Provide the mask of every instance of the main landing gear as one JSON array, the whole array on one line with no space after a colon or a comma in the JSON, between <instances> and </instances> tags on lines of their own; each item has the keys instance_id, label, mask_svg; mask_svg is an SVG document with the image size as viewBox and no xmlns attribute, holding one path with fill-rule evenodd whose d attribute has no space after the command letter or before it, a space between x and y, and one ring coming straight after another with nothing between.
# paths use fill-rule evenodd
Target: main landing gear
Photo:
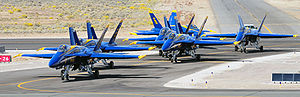
<instances>
[{"instance_id":1,"label":"main landing gear","mask_svg":"<svg viewBox=\"0 0 300 97\"><path fill-rule=\"evenodd\" d=\"M108 63L106 59L102 59L101 61L102 61L104 65L108 66L109 69L113 69L114 67L114 63L115 62L111 61Z\"/></svg>"}]
</instances>

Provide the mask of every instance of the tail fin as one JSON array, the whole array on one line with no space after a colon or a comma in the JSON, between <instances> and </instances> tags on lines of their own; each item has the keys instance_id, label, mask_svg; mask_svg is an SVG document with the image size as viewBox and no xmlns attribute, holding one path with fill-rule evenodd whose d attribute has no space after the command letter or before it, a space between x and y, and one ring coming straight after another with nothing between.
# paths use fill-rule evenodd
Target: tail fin
<instances>
[{"instance_id":1,"label":"tail fin","mask_svg":"<svg viewBox=\"0 0 300 97\"><path fill-rule=\"evenodd\" d=\"M169 21L170 25L176 25L176 21L175 17L177 17L177 11L176 10L172 10L172 12L170 16Z\"/></svg>"},{"instance_id":2,"label":"tail fin","mask_svg":"<svg viewBox=\"0 0 300 97\"><path fill-rule=\"evenodd\" d=\"M244 32L245 28L243 22L243 21L240 15L238 15L240 27L239 32ZM238 32L238 34L239 34L239 33Z\"/></svg>"},{"instance_id":3,"label":"tail fin","mask_svg":"<svg viewBox=\"0 0 300 97\"><path fill-rule=\"evenodd\" d=\"M93 39L91 27L91 25L90 21L87 21L87 29L88 39Z\"/></svg>"},{"instance_id":4,"label":"tail fin","mask_svg":"<svg viewBox=\"0 0 300 97\"><path fill-rule=\"evenodd\" d=\"M91 26L91 30L93 39L97 39L97 37L96 33L93 26L92 28Z\"/></svg>"},{"instance_id":5,"label":"tail fin","mask_svg":"<svg viewBox=\"0 0 300 97\"><path fill-rule=\"evenodd\" d=\"M263 25L265 19L267 15L265 13L265 15L259 27L258 32L260 32Z\"/></svg>"},{"instance_id":6,"label":"tail fin","mask_svg":"<svg viewBox=\"0 0 300 97\"><path fill-rule=\"evenodd\" d=\"M178 27L181 35L182 34L184 33L182 27L180 23L178 21Z\"/></svg>"},{"instance_id":7,"label":"tail fin","mask_svg":"<svg viewBox=\"0 0 300 97\"><path fill-rule=\"evenodd\" d=\"M114 43L120 28L121 28L123 22L123 18L119 23L114 33L109 42L109 44L110 44Z\"/></svg>"},{"instance_id":8,"label":"tail fin","mask_svg":"<svg viewBox=\"0 0 300 97\"><path fill-rule=\"evenodd\" d=\"M73 31L75 30L71 27L69 27L69 31L70 39L70 45L77 45L75 43Z\"/></svg>"},{"instance_id":9,"label":"tail fin","mask_svg":"<svg viewBox=\"0 0 300 97\"><path fill-rule=\"evenodd\" d=\"M240 15L238 15L240 27L239 32L237 34L234 44L236 45L240 43L240 42L244 37L245 28L243 22L243 21Z\"/></svg>"},{"instance_id":10,"label":"tail fin","mask_svg":"<svg viewBox=\"0 0 300 97\"><path fill-rule=\"evenodd\" d=\"M77 45L81 45L81 44L77 35L76 31L73 31L74 38L76 46Z\"/></svg>"},{"instance_id":11,"label":"tail fin","mask_svg":"<svg viewBox=\"0 0 300 97\"><path fill-rule=\"evenodd\" d=\"M178 21L175 16L174 20L175 18L174 22L175 20L175 27L177 34L181 34L180 29L179 31Z\"/></svg>"},{"instance_id":12,"label":"tail fin","mask_svg":"<svg viewBox=\"0 0 300 97\"><path fill-rule=\"evenodd\" d=\"M240 27L240 29L243 28L244 30L244 24L242 19L240 15L238 15Z\"/></svg>"},{"instance_id":13,"label":"tail fin","mask_svg":"<svg viewBox=\"0 0 300 97\"><path fill-rule=\"evenodd\" d=\"M185 32L185 34L188 34L188 32L191 26L195 16L195 13L192 17L192 19L191 19L187 28Z\"/></svg>"},{"instance_id":14,"label":"tail fin","mask_svg":"<svg viewBox=\"0 0 300 97\"><path fill-rule=\"evenodd\" d=\"M206 17L200 28L197 36L196 35L197 38L202 36L199 35L201 35L204 28L206 22L208 18L208 16L206 16Z\"/></svg>"},{"instance_id":15,"label":"tail fin","mask_svg":"<svg viewBox=\"0 0 300 97\"><path fill-rule=\"evenodd\" d=\"M162 27L162 25L161 25L156 17L152 11L149 11L149 14L154 26L154 28L156 28L161 29Z\"/></svg>"},{"instance_id":16,"label":"tail fin","mask_svg":"<svg viewBox=\"0 0 300 97\"><path fill-rule=\"evenodd\" d=\"M98 51L104 38L106 32L107 32L109 25L107 25L103 32L96 45L94 49L94 51Z\"/></svg>"},{"instance_id":17,"label":"tail fin","mask_svg":"<svg viewBox=\"0 0 300 97\"><path fill-rule=\"evenodd\" d=\"M164 15L164 19L165 27L167 27L171 29L171 27L169 23L169 22L165 16Z\"/></svg>"}]
</instances>

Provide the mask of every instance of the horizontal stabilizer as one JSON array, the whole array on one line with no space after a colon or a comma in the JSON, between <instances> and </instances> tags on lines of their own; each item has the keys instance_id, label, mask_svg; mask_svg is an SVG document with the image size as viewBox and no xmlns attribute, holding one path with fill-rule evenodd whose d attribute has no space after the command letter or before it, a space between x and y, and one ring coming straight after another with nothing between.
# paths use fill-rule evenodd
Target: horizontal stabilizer
<instances>
[{"instance_id":1,"label":"horizontal stabilizer","mask_svg":"<svg viewBox=\"0 0 300 97\"><path fill-rule=\"evenodd\" d=\"M127 59L136 58L141 59L142 58L146 56L144 56L142 57L138 55L127 55L121 54L107 53L95 53L90 56L90 57L102 59Z\"/></svg>"}]
</instances>

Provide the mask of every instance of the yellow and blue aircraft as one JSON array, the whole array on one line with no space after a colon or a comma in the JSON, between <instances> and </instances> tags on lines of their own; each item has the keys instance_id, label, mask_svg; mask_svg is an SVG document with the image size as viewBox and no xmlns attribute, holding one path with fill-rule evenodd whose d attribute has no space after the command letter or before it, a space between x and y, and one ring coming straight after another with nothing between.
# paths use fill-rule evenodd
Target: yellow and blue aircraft
<instances>
[{"instance_id":1,"label":"yellow and blue aircraft","mask_svg":"<svg viewBox=\"0 0 300 97\"><path fill-rule=\"evenodd\" d=\"M169 35L169 34L173 33L180 34L184 34L194 37L200 36L201 40L222 40L225 38L219 38L207 37L203 37L205 36L204 32L200 33L198 35L198 31L197 33L193 33L192 35L188 34L189 29L190 29L195 16L194 14L184 33L183 29L181 27L180 23L176 23L177 19L174 19L174 20L176 24L173 25L180 25L178 26L173 26L176 27L174 31L171 28L171 27L166 18L164 18L165 27L161 29L160 33L159 33L158 37L155 37L155 39L151 41L147 41L136 39L138 40L133 42L129 45L138 44L143 44L154 45L159 48L161 48L163 43L166 41ZM159 50L159 55L164 57L165 55L162 50ZM141 37L140 39L142 39Z\"/></svg>"},{"instance_id":2,"label":"yellow and blue aircraft","mask_svg":"<svg viewBox=\"0 0 300 97\"><path fill-rule=\"evenodd\" d=\"M153 26L155 27L150 30L138 30L134 32L130 32L131 35L159 35L160 32L163 27L162 26L152 11L149 11L149 14L153 24ZM176 21L175 17L177 17L177 11L175 10L173 10L169 18L168 24L170 25L170 29L175 30L175 21ZM188 34L193 34L199 32L199 30L196 25L191 25L190 27L190 31L189 29ZM145 40L152 41L154 41L152 40L156 38L145 38L140 40ZM184 26L182 26L180 27L184 30L186 30L188 25ZM208 30L203 30L203 32L214 32L216 31ZM166 17L163 18L166 19Z\"/></svg>"},{"instance_id":3,"label":"yellow and blue aircraft","mask_svg":"<svg viewBox=\"0 0 300 97\"><path fill-rule=\"evenodd\" d=\"M244 32L239 32L234 42L223 41L209 40L202 40L203 34L201 37L201 33L208 18L207 16L206 18L201 26L201 27L198 33L197 34L199 35L191 36L188 34L183 34L181 33L186 33L189 31L187 30L184 32L182 31L184 30L180 29L180 22L179 24L177 20L174 21L176 22L175 24L176 30L174 31L169 30L165 32L170 33L167 38L166 40L154 41L150 41L134 42L134 44L148 44L159 45L161 46L161 50L160 54L167 57L173 62L177 63L177 56L182 54L185 53L186 55L190 55L194 58L198 60L200 60L200 55L198 54L196 54L196 49L200 48L201 47L213 45L222 45L237 44L242 38L244 34L242 33ZM192 21L193 23L193 17L189 24L189 27Z\"/></svg>"},{"instance_id":4,"label":"yellow and blue aircraft","mask_svg":"<svg viewBox=\"0 0 300 97\"><path fill-rule=\"evenodd\" d=\"M129 41L127 40L136 41L154 41L166 39L169 33L165 32L171 30L176 30L176 27L175 26L171 26L167 20L166 16L165 18L164 16L164 21L165 27L161 28L159 33L157 37L153 37L141 38L128 38L121 41ZM198 35L198 32L193 31L192 33L189 33L190 30L188 29L194 28L198 28L194 26L196 25L191 24L192 22L190 22L187 26L179 26L180 31L181 30L185 30L185 32L182 31L181 33L184 34L189 34L190 36L194 36ZM202 40L223 40L226 38L220 38L206 37L201 37ZM169 20L172 21L176 22L174 21L176 21L175 17L174 17L171 15L173 19ZM204 33L205 32L206 32L208 31L203 31L203 33L199 34L202 36L202 35L205 36ZM193 21L194 17L196 16L194 14L191 21ZM172 24L175 25L175 23ZM198 31L200 30L195 30Z\"/></svg>"},{"instance_id":5,"label":"yellow and blue aircraft","mask_svg":"<svg viewBox=\"0 0 300 97\"><path fill-rule=\"evenodd\" d=\"M94 63L95 63L102 59L123 59L136 58L140 59L146 56L147 55L141 55L143 56L137 55L130 55L111 53L103 53L100 47L103 40L104 36L108 29L107 25L99 40L94 48L90 48L83 46L79 46L75 45L74 38L72 38L71 45L60 45L58 48L56 53L48 54L20 54L14 57L22 56L23 57L32 57L47 58L51 58L51 59L48 64L50 68L61 69L61 79L64 80L64 79L69 80L69 72L70 70L74 70L85 71L89 73L91 77L98 77L99 75L99 71L95 68L94 67ZM72 35L72 33L69 34Z\"/></svg>"},{"instance_id":6,"label":"yellow and blue aircraft","mask_svg":"<svg viewBox=\"0 0 300 97\"><path fill-rule=\"evenodd\" d=\"M109 42L102 42L100 48L102 51L103 52L107 52L124 51L135 51L148 50L152 50L156 48L155 46L153 47L146 47L128 46L118 46L116 42L115 41L120 28L123 22L123 20L121 20L116 29L112 37ZM94 28L92 27L90 22L88 20L87 25L87 27L88 39L82 39L84 38L78 39L78 37L75 30L71 27L69 27L69 33L73 33L74 34L70 34L70 42L77 45L84 46L90 48L94 48L96 45L98 41L97 38ZM110 67L108 68L112 68L114 67L114 63L113 61L107 62L109 60L105 59L103 59L101 60L104 65ZM56 50L59 48L55 47L43 47L38 50Z\"/></svg>"},{"instance_id":7,"label":"yellow and blue aircraft","mask_svg":"<svg viewBox=\"0 0 300 97\"><path fill-rule=\"evenodd\" d=\"M242 19L240 15L238 15L239 22L240 26L240 30L242 30L245 34L243 38L239 44L235 46L235 51L238 51L239 48L241 52L247 53L246 47L249 46L253 46L260 50L261 51L263 51L263 46L259 44L261 38L285 38L292 37L296 37L299 35L285 34L279 34L265 33L261 33L261 30L264 22L267 15L264 16L258 29L257 27L256 27L252 24L244 24ZM231 38L236 37L238 33L233 33L229 34L208 34L205 36L210 37L226 37Z\"/></svg>"}]
</instances>

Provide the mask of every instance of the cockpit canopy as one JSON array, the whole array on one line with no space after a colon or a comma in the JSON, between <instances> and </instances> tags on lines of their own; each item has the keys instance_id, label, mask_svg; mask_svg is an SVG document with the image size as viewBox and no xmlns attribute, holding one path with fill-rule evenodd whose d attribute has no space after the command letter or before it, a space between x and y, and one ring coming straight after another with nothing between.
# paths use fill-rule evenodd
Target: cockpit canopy
<instances>
[{"instance_id":1,"label":"cockpit canopy","mask_svg":"<svg viewBox=\"0 0 300 97\"><path fill-rule=\"evenodd\" d=\"M60 48L57 49L57 52L64 52L68 49L70 49L70 46L66 45L62 45L58 47Z\"/></svg>"},{"instance_id":2,"label":"cockpit canopy","mask_svg":"<svg viewBox=\"0 0 300 97\"><path fill-rule=\"evenodd\" d=\"M256 27L252 24L244 24L245 28L253 29L257 29L257 27Z\"/></svg>"},{"instance_id":3,"label":"cockpit canopy","mask_svg":"<svg viewBox=\"0 0 300 97\"><path fill-rule=\"evenodd\" d=\"M173 33L171 33L168 37L168 39L175 39L176 35Z\"/></svg>"},{"instance_id":4,"label":"cockpit canopy","mask_svg":"<svg viewBox=\"0 0 300 97\"><path fill-rule=\"evenodd\" d=\"M161 29L159 35L168 35L166 34L170 29L169 28L165 27Z\"/></svg>"}]
</instances>

